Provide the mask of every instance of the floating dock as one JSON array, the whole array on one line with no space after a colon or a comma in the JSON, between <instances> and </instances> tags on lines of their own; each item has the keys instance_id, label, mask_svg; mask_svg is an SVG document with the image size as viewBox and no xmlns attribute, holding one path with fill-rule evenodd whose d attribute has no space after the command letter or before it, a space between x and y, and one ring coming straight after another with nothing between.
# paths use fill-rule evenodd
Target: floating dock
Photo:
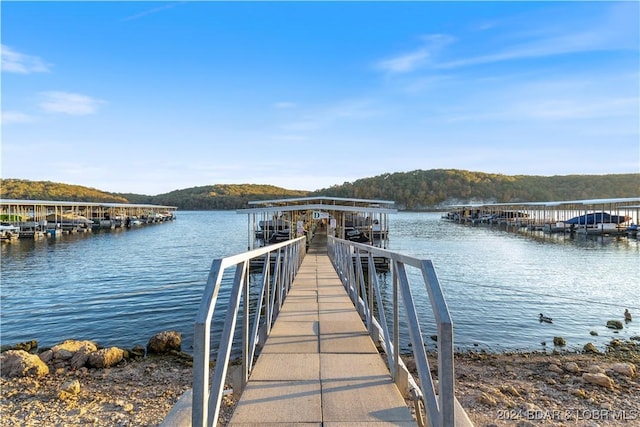
<instances>
[{"instance_id":1,"label":"floating dock","mask_svg":"<svg viewBox=\"0 0 640 427\"><path fill-rule=\"evenodd\" d=\"M307 235L309 241L317 226L326 229L329 235L362 243L369 243L385 249L388 244L389 214L397 213L393 201L319 196L271 200L249 201L250 208L237 210L237 213L248 215L248 250L274 242L274 237L283 240Z\"/></svg>"},{"instance_id":2,"label":"floating dock","mask_svg":"<svg viewBox=\"0 0 640 427\"><path fill-rule=\"evenodd\" d=\"M397 213L393 201L365 199L318 196L310 197L252 201L248 202L250 208L235 211L248 216L248 250L306 235L308 244L318 229L332 236L387 249L389 238L389 214ZM384 267L378 264L388 261L375 259L376 266ZM260 262L255 262L252 267L261 267Z\"/></svg>"},{"instance_id":3,"label":"floating dock","mask_svg":"<svg viewBox=\"0 0 640 427\"><path fill-rule=\"evenodd\" d=\"M418 426L368 332L347 294L326 253L326 238L314 242L305 258L274 326L256 362L255 367L234 412L230 425L272 426L279 425L319 425Z\"/></svg>"},{"instance_id":4,"label":"floating dock","mask_svg":"<svg viewBox=\"0 0 640 427\"><path fill-rule=\"evenodd\" d=\"M178 207L146 204L105 203L95 202L59 201L27 200L0 199L0 220L2 224L2 241L13 241L16 237L25 238L42 238L46 236L57 236L64 233L90 232L101 229L130 228L145 224L164 222L175 219L175 213Z\"/></svg>"},{"instance_id":5,"label":"floating dock","mask_svg":"<svg viewBox=\"0 0 640 427\"><path fill-rule=\"evenodd\" d=\"M640 218L640 197L628 198L595 199L564 201L508 203L482 203L451 206L451 210L446 213L442 218L456 223L498 225L507 227L522 228L532 231L542 231L548 233L572 233L590 235L617 235L637 237L637 225Z\"/></svg>"}]
</instances>

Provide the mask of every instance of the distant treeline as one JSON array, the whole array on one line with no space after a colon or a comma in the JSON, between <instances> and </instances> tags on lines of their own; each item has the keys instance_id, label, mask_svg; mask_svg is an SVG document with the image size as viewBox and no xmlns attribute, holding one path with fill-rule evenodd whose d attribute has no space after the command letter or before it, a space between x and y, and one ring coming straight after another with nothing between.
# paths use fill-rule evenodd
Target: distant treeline
<instances>
[{"instance_id":1,"label":"distant treeline","mask_svg":"<svg viewBox=\"0 0 640 427\"><path fill-rule=\"evenodd\" d=\"M121 196L104 192L96 189L77 185L73 185L46 181L33 181L17 179L0 179L0 198L5 199L32 200L69 201L119 203L128 203L127 199Z\"/></svg>"},{"instance_id":2,"label":"distant treeline","mask_svg":"<svg viewBox=\"0 0 640 427\"><path fill-rule=\"evenodd\" d=\"M176 206L183 210L225 210L246 208L249 201L256 200L264 200L295 197L302 197L309 194L305 191L289 190L270 185L244 184L221 184L215 185L202 186L179 190L154 196L148 196L132 194L117 194L126 198L132 203L146 203L163 205Z\"/></svg>"},{"instance_id":3,"label":"distant treeline","mask_svg":"<svg viewBox=\"0 0 640 427\"><path fill-rule=\"evenodd\" d=\"M586 175L546 176L517 175L513 176L451 169L435 169L433 170L418 170L402 173L389 173L370 178L366 178L316 191L312 194L341 197L390 200L395 201L398 209L421 210L452 204L472 202L492 203L578 200L590 199L636 197L640 197L640 173L632 174Z\"/></svg>"},{"instance_id":4,"label":"distant treeline","mask_svg":"<svg viewBox=\"0 0 640 427\"><path fill-rule=\"evenodd\" d=\"M58 183L12 179L0 180L0 198L9 199L90 201L95 202L142 203L176 206L182 210L221 210L246 208L247 201L320 195L337 197L392 200L400 210L426 210L456 204L472 202L499 203L507 202L577 200L607 198L640 197L640 173L632 174L545 176L518 175L514 176L448 169L436 169L386 174L354 181L311 192L285 189L271 185L239 184L210 185L190 188L153 196L127 193L109 193L86 187Z\"/></svg>"}]
</instances>

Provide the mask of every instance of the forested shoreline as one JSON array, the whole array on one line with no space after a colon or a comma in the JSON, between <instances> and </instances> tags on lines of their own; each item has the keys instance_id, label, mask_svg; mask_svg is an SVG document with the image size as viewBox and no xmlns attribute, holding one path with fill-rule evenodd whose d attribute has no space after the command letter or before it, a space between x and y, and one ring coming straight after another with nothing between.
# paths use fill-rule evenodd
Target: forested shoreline
<instances>
[{"instance_id":1,"label":"forested shoreline","mask_svg":"<svg viewBox=\"0 0 640 427\"><path fill-rule=\"evenodd\" d=\"M390 200L401 210L429 210L462 203L498 203L636 197L640 196L640 173L630 174L541 176L525 175L506 175L450 169L434 169L405 172L389 173L332 186L314 191L292 190L270 185L250 184L226 184L208 185L176 190L164 194L150 195L127 193L111 193L83 186L45 181L34 181L18 179L0 179L0 199L75 201L119 203L143 203L175 206L183 210L221 210L245 208L248 201L295 197L318 196Z\"/></svg>"}]
</instances>

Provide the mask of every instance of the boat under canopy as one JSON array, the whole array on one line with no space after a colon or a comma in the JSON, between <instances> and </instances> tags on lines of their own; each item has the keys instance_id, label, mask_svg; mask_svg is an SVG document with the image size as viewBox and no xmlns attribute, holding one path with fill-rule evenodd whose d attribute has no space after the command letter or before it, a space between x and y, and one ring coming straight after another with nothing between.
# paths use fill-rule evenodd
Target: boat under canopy
<instances>
[{"instance_id":1,"label":"boat under canopy","mask_svg":"<svg viewBox=\"0 0 640 427\"><path fill-rule=\"evenodd\" d=\"M631 220L630 216L620 215L612 215L608 213L604 212L597 212L584 215L577 216L563 222L567 224L584 225L590 225L604 223L622 224L627 222Z\"/></svg>"}]
</instances>

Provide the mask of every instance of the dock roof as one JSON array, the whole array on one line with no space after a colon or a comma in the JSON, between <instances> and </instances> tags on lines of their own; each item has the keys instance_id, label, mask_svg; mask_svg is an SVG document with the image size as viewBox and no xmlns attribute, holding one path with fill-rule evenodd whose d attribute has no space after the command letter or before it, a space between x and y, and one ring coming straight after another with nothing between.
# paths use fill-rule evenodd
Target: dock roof
<instances>
[{"instance_id":1,"label":"dock roof","mask_svg":"<svg viewBox=\"0 0 640 427\"><path fill-rule=\"evenodd\" d=\"M98 202L70 201L23 200L14 199L0 199L0 205L40 206L50 206L73 207L81 206L90 207L119 208L119 207L128 208L137 208L164 209L177 210L177 206L171 206L147 204L118 203Z\"/></svg>"},{"instance_id":2,"label":"dock roof","mask_svg":"<svg viewBox=\"0 0 640 427\"><path fill-rule=\"evenodd\" d=\"M309 197L278 199L249 201L248 204L256 207L236 210L237 213L274 212L290 211L313 210L326 210L352 212L393 213L397 213L397 209L393 208L395 202L386 200L332 197L324 196L316 196L314 197Z\"/></svg>"},{"instance_id":3,"label":"dock roof","mask_svg":"<svg viewBox=\"0 0 640 427\"><path fill-rule=\"evenodd\" d=\"M579 200L557 201L527 202L486 203L473 203L449 205L448 207L454 208L473 207L502 207L507 206L512 207L516 206L529 207L539 206L544 207L555 207L567 205L576 205L589 206L609 204L617 204L626 205L623 207L634 207L632 206L626 206L627 203L640 203L640 197L632 197L630 198L614 198L592 199Z\"/></svg>"}]
</instances>

